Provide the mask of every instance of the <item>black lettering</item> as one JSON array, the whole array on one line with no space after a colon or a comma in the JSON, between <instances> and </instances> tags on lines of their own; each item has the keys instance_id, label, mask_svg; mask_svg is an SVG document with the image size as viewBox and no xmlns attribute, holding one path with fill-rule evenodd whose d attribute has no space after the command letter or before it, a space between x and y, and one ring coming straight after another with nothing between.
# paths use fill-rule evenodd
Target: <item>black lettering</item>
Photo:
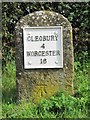
<instances>
[{"instance_id":1,"label":"black lettering","mask_svg":"<svg viewBox=\"0 0 90 120\"><path fill-rule=\"evenodd\" d=\"M60 56L60 51L58 50L54 50L52 51L26 51L26 55L29 56Z\"/></svg>"},{"instance_id":2,"label":"black lettering","mask_svg":"<svg viewBox=\"0 0 90 120\"><path fill-rule=\"evenodd\" d=\"M54 41L54 37L55 36L51 35L51 41Z\"/></svg>"},{"instance_id":3,"label":"black lettering","mask_svg":"<svg viewBox=\"0 0 90 120\"><path fill-rule=\"evenodd\" d=\"M30 51L32 57L33 55L34 57L34 51Z\"/></svg>"},{"instance_id":4,"label":"black lettering","mask_svg":"<svg viewBox=\"0 0 90 120\"><path fill-rule=\"evenodd\" d=\"M54 49L53 54L53 56L56 56L56 51Z\"/></svg>"},{"instance_id":5,"label":"black lettering","mask_svg":"<svg viewBox=\"0 0 90 120\"><path fill-rule=\"evenodd\" d=\"M34 56L37 56L37 51L35 51L34 54Z\"/></svg>"},{"instance_id":6,"label":"black lettering","mask_svg":"<svg viewBox=\"0 0 90 120\"><path fill-rule=\"evenodd\" d=\"M40 47L44 49L45 48L45 44L44 44Z\"/></svg>"},{"instance_id":7,"label":"black lettering","mask_svg":"<svg viewBox=\"0 0 90 120\"><path fill-rule=\"evenodd\" d=\"M42 56L42 54L40 50L38 55L41 56Z\"/></svg>"},{"instance_id":8,"label":"black lettering","mask_svg":"<svg viewBox=\"0 0 90 120\"><path fill-rule=\"evenodd\" d=\"M49 37L47 35L46 37L47 39L45 40L49 41Z\"/></svg>"},{"instance_id":9,"label":"black lettering","mask_svg":"<svg viewBox=\"0 0 90 120\"><path fill-rule=\"evenodd\" d=\"M49 36L49 41L51 41L51 36Z\"/></svg>"},{"instance_id":10,"label":"black lettering","mask_svg":"<svg viewBox=\"0 0 90 120\"><path fill-rule=\"evenodd\" d=\"M27 39L29 41L33 41L33 36L28 36Z\"/></svg>"},{"instance_id":11,"label":"black lettering","mask_svg":"<svg viewBox=\"0 0 90 120\"><path fill-rule=\"evenodd\" d=\"M43 36L43 41L46 41L46 36Z\"/></svg>"},{"instance_id":12,"label":"black lettering","mask_svg":"<svg viewBox=\"0 0 90 120\"><path fill-rule=\"evenodd\" d=\"M52 51L49 51L49 56L51 56Z\"/></svg>"},{"instance_id":13,"label":"black lettering","mask_svg":"<svg viewBox=\"0 0 90 120\"><path fill-rule=\"evenodd\" d=\"M45 56L45 51L42 51L42 56Z\"/></svg>"},{"instance_id":14,"label":"black lettering","mask_svg":"<svg viewBox=\"0 0 90 120\"><path fill-rule=\"evenodd\" d=\"M55 36L57 42L58 39L58 36Z\"/></svg>"},{"instance_id":15,"label":"black lettering","mask_svg":"<svg viewBox=\"0 0 90 120\"><path fill-rule=\"evenodd\" d=\"M35 36L35 41L38 41L38 36Z\"/></svg>"},{"instance_id":16,"label":"black lettering","mask_svg":"<svg viewBox=\"0 0 90 120\"><path fill-rule=\"evenodd\" d=\"M47 36L43 35L44 36L40 35L42 36L30 36L30 34L27 38L28 41L33 41L31 42L35 41L33 42L37 41L35 42L40 41L57 41L58 39L58 35L51 35Z\"/></svg>"},{"instance_id":17,"label":"black lettering","mask_svg":"<svg viewBox=\"0 0 90 120\"><path fill-rule=\"evenodd\" d=\"M47 63L47 59L43 59L43 64L46 64Z\"/></svg>"},{"instance_id":18,"label":"black lettering","mask_svg":"<svg viewBox=\"0 0 90 120\"><path fill-rule=\"evenodd\" d=\"M40 36L39 39L39 41L42 41L42 36Z\"/></svg>"},{"instance_id":19,"label":"black lettering","mask_svg":"<svg viewBox=\"0 0 90 120\"><path fill-rule=\"evenodd\" d=\"M57 54L55 55L60 56L60 52L61 51L57 50Z\"/></svg>"},{"instance_id":20,"label":"black lettering","mask_svg":"<svg viewBox=\"0 0 90 120\"><path fill-rule=\"evenodd\" d=\"M46 64L47 63L47 59L45 57L44 59L40 59L40 64Z\"/></svg>"},{"instance_id":21,"label":"black lettering","mask_svg":"<svg viewBox=\"0 0 90 120\"><path fill-rule=\"evenodd\" d=\"M30 57L30 52L26 52L28 57L29 55Z\"/></svg>"},{"instance_id":22,"label":"black lettering","mask_svg":"<svg viewBox=\"0 0 90 120\"><path fill-rule=\"evenodd\" d=\"M47 50L46 52L46 56L49 56L49 52Z\"/></svg>"}]
</instances>

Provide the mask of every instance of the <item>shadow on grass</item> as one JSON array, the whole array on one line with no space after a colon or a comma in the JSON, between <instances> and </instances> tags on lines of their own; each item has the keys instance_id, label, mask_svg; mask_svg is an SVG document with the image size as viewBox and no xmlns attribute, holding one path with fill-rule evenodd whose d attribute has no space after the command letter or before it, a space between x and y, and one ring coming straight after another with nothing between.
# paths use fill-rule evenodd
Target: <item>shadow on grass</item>
<instances>
[{"instance_id":1,"label":"shadow on grass","mask_svg":"<svg viewBox=\"0 0 90 120\"><path fill-rule=\"evenodd\" d=\"M11 103L16 102L16 68L15 61L11 62L13 63L10 62L9 64L9 61L4 69L2 76L2 102L5 103Z\"/></svg>"},{"instance_id":2,"label":"shadow on grass","mask_svg":"<svg viewBox=\"0 0 90 120\"><path fill-rule=\"evenodd\" d=\"M10 103L8 104L12 103L15 103L16 101L16 88L12 88L9 90L3 90L2 93L2 102L5 103Z\"/></svg>"}]
</instances>

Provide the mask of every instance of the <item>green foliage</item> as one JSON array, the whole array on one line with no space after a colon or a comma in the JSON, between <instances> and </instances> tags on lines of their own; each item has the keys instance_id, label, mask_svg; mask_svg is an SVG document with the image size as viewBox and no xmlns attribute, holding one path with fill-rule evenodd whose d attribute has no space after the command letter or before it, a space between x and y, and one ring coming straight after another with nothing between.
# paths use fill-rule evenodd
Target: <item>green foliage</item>
<instances>
[{"instance_id":1,"label":"green foliage","mask_svg":"<svg viewBox=\"0 0 90 120\"><path fill-rule=\"evenodd\" d=\"M38 109L39 111L40 117L44 117L42 118L47 117L45 118L50 117L51 113L54 117L55 118L77 118L86 117L88 116L88 112L86 108L86 105L85 105L88 101L88 99L84 98L86 99L82 98L76 98L72 96L65 96L65 94L63 93L58 93L58 95L56 96L51 97L49 100L44 100L40 105Z\"/></svg>"},{"instance_id":2,"label":"green foliage","mask_svg":"<svg viewBox=\"0 0 90 120\"><path fill-rule=\"evenodd\" d=\"M74 88L75 94L73 95L65 95L65 94L60 92L46 100L44 99L37 105L33 104L30 102L22 101L24 102L18 103L16 101L16 87L15 75L16 73L15 62L8 63L5 69L4 70L2 81L3 85L2 93L3 93L2 113L2 117L5 118L86 118L90 117L89 114L90 113L89 108L90 104L89 97L90 88L89 90L89 83L88 72L90 64L90 59L89 61L87 52L82 52L82 54L80 54L80 56L77 54L75 54L75 73L74 84ZM79 58L82 57L82 59ZM79 59L80 61L77 60Z\"/></svg>"}]
</instances>

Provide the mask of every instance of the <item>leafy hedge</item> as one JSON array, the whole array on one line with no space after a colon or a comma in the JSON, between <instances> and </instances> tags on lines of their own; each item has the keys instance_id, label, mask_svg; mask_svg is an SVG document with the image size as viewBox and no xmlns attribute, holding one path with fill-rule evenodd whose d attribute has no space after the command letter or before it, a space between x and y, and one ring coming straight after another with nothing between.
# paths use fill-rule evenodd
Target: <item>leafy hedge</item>
<instances>
[{"instance_id":1,"label":"leafy hedge","mask_svg":"<svg viewBox=\"0 0 90 120\"><path fill-rule=\"evenodd\" d=\"M5 64L6 60L11 60L15 58L15 45L14 32L15 26L18 20L22 18L24 16L35 11L44 10L48 10L57 12L63 15L68 18L68 19L71 23L73 28L73 35L74 49L76 53L83 51L81 50L89 51L89 47L90 41L89 43L88 37L90 36L90 32L89 25L90 27L89 16L89 4L88 2L76 3L72 3L64 2L66 3L56 2L34 2L30 3L26 2L27 3L21 2L15 2L17 3L9 2L3 2L2 5L2 34L3 50L2 48L3 54L3 64Z\"/></svg>"}]
</instances>

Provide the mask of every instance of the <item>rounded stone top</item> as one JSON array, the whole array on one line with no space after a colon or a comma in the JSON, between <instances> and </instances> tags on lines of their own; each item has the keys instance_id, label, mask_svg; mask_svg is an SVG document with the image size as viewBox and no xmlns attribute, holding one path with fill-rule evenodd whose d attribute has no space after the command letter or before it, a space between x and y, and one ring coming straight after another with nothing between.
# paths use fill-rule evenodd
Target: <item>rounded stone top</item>
<instances>
[{"instance_id":1,"label":"rounded stone top","mask_svg":"<svg viewBox=\"0 0 90 120\"><path fill-rule=\"evenodd\" d=\"M19 19L21 20L17 23L16 28L19 26L20 27L30 27L45 26L62 26L66 28L66 27L70 27L71 29L71 25L67 18L66 18L62 15L58 13L50 11L37 11L32 13L31 13L25 16L21 19Z\"/></svg>"}]
</instances>

